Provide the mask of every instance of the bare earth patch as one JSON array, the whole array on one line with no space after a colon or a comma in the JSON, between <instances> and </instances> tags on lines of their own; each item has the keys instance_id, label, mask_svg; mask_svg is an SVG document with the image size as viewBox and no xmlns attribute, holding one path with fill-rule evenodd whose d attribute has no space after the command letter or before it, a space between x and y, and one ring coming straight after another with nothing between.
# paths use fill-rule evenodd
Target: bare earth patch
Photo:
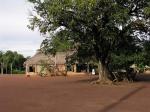
<instances>
[{"instance_id":1,"label":"bare earth patch","mask_svg":"<svg viewBox=\"0 0 150 112\"><path fill-rule=\"evenodd\" d=\"M116 86L103 86L90 84L91 79L97 78L94 76L91 77L83 75L79 76L57 77L44 77L46 78L38 77L13 76L0 76L0 112L150 112L150 76L145 76L148 78L138 77L139 82L131 84Z\"/></svg>"}]
</instances>

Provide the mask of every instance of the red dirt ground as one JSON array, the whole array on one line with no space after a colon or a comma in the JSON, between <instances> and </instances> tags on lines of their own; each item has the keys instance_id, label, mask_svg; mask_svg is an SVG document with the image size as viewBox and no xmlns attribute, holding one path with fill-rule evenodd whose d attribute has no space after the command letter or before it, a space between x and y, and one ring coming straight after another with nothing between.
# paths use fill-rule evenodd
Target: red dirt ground
<instances>
[{"instance_id":1,"label":"red dirt ground","mask_svg":"<svg viewBox=\"0 0 150 112\"><path fill-rule=\"evenodd\" d=\"M150 76L142 77L139 78L140 82L137 82L133 84L122 85L116 86L104 86L89 84L89 80L95 77L83 76L58 77L49 77L45 78L37 77L12 76L0 76L0 112L150 112Z\"/></svg>"}]
</instances>

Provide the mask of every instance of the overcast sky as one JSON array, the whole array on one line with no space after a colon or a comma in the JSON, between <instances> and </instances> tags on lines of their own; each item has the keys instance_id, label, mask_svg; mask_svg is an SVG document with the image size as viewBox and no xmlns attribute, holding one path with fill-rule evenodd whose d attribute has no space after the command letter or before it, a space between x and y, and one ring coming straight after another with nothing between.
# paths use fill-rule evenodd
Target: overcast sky
<instances>
[{"instance_id":1,"label":"overcast sky","mask_svg":"<svg viewBox=\"0 0 150 112\"><path fill-rule=\"evenodd\" d=\"M29 25L28 19L29 15L29 10L31 10L31 7L27 0L0 0L0 50L4 51L8 50L17 51L17 52L22 54L26 57L27 56L32 56L40 46L40 44L42 41L43 37L41 37L39 32L37 31L32 31L27 28L27 25Z\"/></svg>"}]
</instances>

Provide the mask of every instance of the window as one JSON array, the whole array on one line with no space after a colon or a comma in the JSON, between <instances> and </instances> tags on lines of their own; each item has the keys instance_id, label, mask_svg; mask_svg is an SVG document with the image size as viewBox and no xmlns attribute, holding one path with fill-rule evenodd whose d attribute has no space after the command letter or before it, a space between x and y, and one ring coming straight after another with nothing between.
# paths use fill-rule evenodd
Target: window
<instances>
[{"instance_id":1,"label":"window","mask_svg":"<svg viewBox=\"0 0 150 112\"><path fill-rule=\"evenodd\" d=\"M35 72L35 67L31 66L29 68L29 72Z\"/></svg>"}]
</instances>

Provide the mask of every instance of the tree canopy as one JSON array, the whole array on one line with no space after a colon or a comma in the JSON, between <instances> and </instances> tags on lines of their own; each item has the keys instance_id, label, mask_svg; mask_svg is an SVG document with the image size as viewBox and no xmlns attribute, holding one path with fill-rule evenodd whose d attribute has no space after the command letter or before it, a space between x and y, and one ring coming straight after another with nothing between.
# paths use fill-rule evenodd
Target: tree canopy
<instances>
[{"instance_id":1,"label":"tree canopy","mask_svg":"<svg viewBox=\"0 0 150 112\"><path fill-rule=\"evenodd\" d=\"M52 40L63 31L68 38L64 40L69 40L73 42L72 45L76 48L77 54L81 48L84 49L87 45L90 50L92 54L90 55L95 57L99 63L99 72L101 80L106 79L110 76L111 72L109 69L108 65L111 61L112 56L111 55L118 52L126 51L128 52L123 52L127 54L131 51L137 52L137 48L141 45L141 41L149 38L150 34L150 1L148 0L30 0L28 1L34 4L34 12L30 19L30 24L29 28L33 29L38 28L41 33L47 36ZM134 50L128 50L132 48ZM89 55L86 56L89 57Z\"/></svg>"},{"instance_id":2,"label":"tree canopy","mask_svg":"<svg viewBox=\"0 0 150 112\"><path fill-rule=\"evenodd\" d=\"M7 73L7 74L11 73L11 68L13 73L17 73L17 71L24 71L24 67L23 64L25 61L26 60L23 55L16 53L18 52L14 52L7 50L9 51L4 52L0 51L0 61L1 71L0 69L1 73L3 68L3 73Z\"/></svg>"}]
</instances>

